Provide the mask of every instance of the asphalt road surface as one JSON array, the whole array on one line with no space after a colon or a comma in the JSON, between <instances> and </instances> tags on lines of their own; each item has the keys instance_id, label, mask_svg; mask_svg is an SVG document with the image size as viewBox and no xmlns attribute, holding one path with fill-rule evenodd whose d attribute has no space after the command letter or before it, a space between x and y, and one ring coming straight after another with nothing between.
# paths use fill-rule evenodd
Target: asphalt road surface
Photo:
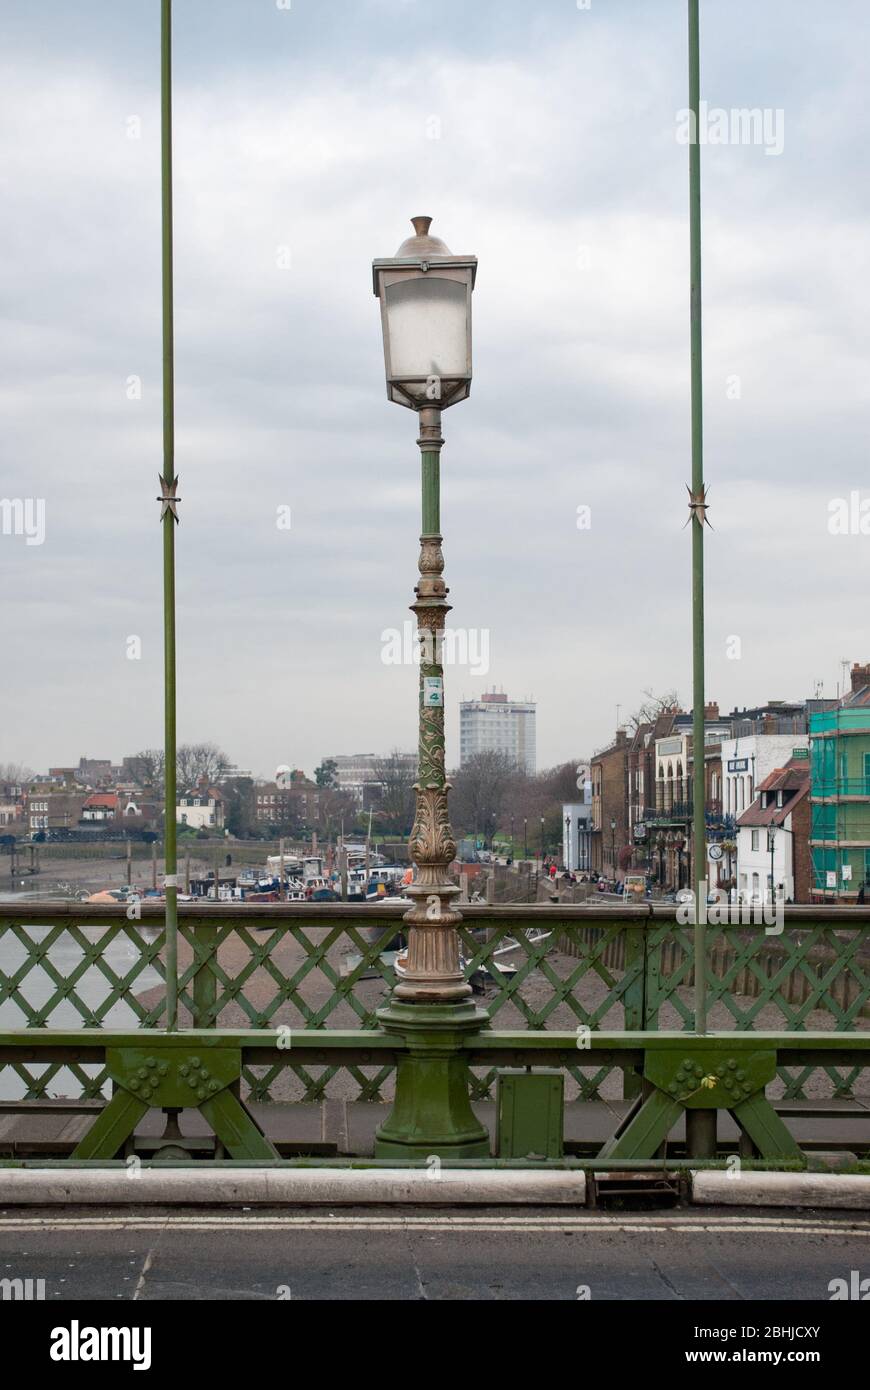
<instances>
[{"instance_id":1,"label":"asphalt road surface","mask_svg":"<svg viewBox=\"0 0 870 1390\"><path fill-rule=\"evenodd\" d=\"M551 1208L448 1210L316 1209L296 1212L240 1209L113 1212L65 1209L0 1211L0 1279L45 1279L45 1300L461 1300L787 1300L830 1301L829 1281L857 1271L870 1276L870 1220L856 1214L749 1212L686 1209L661 1213L558 1212Z\"/></svg>"}]
</instances>

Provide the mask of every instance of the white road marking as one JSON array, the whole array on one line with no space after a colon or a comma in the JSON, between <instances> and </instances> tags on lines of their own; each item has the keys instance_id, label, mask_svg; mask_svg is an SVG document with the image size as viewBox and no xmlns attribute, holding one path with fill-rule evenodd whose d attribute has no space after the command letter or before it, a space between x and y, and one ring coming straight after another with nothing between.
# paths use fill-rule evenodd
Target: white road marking
<instances>
[{"instance_id":1,"label":"white road marking","mask_svg":"<svg viewBox=\"0 0 870 1390\"><path fill-rule=\"evenodd\" d=\"M138 1300L144 1287L145 1281L152 1264L155 1251L152 1246L148 1252L145 1260L143 1264L142 1270L133 1295L133 1301Z\"/></svg>"},{"instance_id":2,"label":"white road marking","mask_svg":"<svg viewBox=\"0 0 870 1390\"><path fill-rule=\"evenodd\" d=\"M719 1234L753 1236L760 1234L870 1237L870 1221L740 1217L714 1219L683 1218L627 1221L598 1216L550 1217L395 1216L363 1217L352 1215L262 1217L253 1213L245 1216L172 1216L0 1218L0 1234L76 1231L97 1233L103 1231L213 1233L256 1230L265 1232L314 1231L362 1231L379 1232L402 1231L527 1233L561 1233L600 1232L634 1234Z\"/></svg>"}]
</instances>

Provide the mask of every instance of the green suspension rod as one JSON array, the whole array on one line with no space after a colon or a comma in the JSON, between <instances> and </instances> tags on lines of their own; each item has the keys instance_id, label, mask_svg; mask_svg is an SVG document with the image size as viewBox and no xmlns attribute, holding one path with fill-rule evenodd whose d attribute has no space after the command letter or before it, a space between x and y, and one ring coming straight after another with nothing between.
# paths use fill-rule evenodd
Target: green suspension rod
<instances>
[{"instance_id":1,"label":"green suspension rod","mask_svg":"<svg viewBox=\"0 0 870 1390\"><path fill-rule=\"evenodd\" d=\"M692 482L691 489L693 699L693 888L695 896L694 961L694 994L695 1032L706 1034L706 929L700 920L702 884L706 879L706 853L704 728L705 698L704 641L704 528L706 512L703 458L702 308L700 150L699 112L700 92L699 0L688 0L689 27L690 151L690 274Z\"/></svg>"},{"instance_id":2,"label":"green suspension rod","mask_svg":"<svg viewBox=\"0 0 870 1390\"><path fill-rule=\"evenodd\" d=\"M171 0L161 0L161 130L163 438L162 504L164 600L164 815L166 1029L173 1032L178 1026L177 931L176 737L175 536L176 514L174 446L174 345L173 312L171 40L172 12Z\"/></svg>"}]
</instances>

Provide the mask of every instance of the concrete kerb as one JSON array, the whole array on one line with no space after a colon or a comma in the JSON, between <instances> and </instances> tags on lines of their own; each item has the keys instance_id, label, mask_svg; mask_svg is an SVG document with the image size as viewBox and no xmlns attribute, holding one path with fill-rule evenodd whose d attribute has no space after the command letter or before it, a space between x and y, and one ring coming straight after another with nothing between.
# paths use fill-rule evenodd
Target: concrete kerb
<instances>
[{"instance_id":1,"label":"concrete kerb","mask_svg":"<svg viewBox=\"0 0 870 1390\"><path fill-rule=\"evenodd\" d=\"M212 1168L195 1164L173 1167L168 1164L79 1167L0 1167L0 1209L21 1206L187 1206L254 1205L269 1206L364 1205L465 1206L470 1205L585 1206L589 1187L583 1169L542 1170L448 1168L433 1164L424 1168L362 1167L250 1167ZM690 1203L711 1206L870 1210L870 1176L857 1174L707 1169L688 1169Z\"/></svg>"},{"instance_id":2,"label":"concrete kerb","mask_svg":"<svg viewBox=\"0 0 870 1390\"><path fill-rule=\"evenodd\" d=\"M870 1210L870 1176L832 1173L739 1171L735 1172L692 1170L690 1176L692 1204L723 1206L762 1206Z\"/></svg>"},{"instance_id":3,"label":"concrete kerb","mask_svg":"<svg viewBox=\"0 0 870 1390\"><path fill-rule=\"evenodd\" d=\"M362 1169L316 1169L254 1168L225 1170L159 1167L148 1168L48 1169L25 1168L0 1170L0 1208L21 1205L217 1205L221 1204L270 1205L364 1204L461 1205L586 1205L586 1180L583 1171L527 1171L461 1170L433 1167L421 1171L398 1168Z\"/></svg>"}]
</instances>

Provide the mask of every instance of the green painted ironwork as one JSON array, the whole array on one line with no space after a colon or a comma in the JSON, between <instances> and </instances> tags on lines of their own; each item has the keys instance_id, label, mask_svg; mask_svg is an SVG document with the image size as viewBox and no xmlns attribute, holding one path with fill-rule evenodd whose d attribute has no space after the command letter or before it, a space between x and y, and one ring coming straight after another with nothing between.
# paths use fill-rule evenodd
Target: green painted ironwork
<instances>
[{"instance_id":1,"label":"green painted ironwork","mask_svg":"<svg viewBox=\"0 0 870 1390\"><path fill-rule=\"evenodd\" d=\"M776 1072L789 1062L870 1066L870 1033L846 1037L829 1032L686 1035L678 1032L607 1031L594 1035L590 1046L598 1061L619 1065L629 1062L642 1070L647 1090L600 1150L597 1158L617 1162L652 1162L676 1123L694 1113L730 1112L766 1161L806 1164L806 1159L764 1092ZM131 1139L136 1125L151 1106L198 1106L233 1159L245 1162L277 1162L277 1154L234 1093L245 1062L252 1065L281 1044L257 1030L159 1032L145 1040L139 1031L84 1029L67 1031L21 1030L0 1033L0 1060L18 1052L52 1061L103 1059L117 1089L77 1147L72 1161L110 1161ZM330 1060L389 1053L409 1086L422 1078L426 1093L437 1092L433 1110L441 1127L447 1114L450 1132L427 1124L427 1106L399 1091L392 1116L379 1132L377 1158L414 1162L439 1152L449 1159L488 1158L488 1146L468 1104L465 1070L469 1065L507 1062L534 1067L568 1066L577 1042L573 1032L473 1032L461 1038L441 1005L427 1014L430 1036L379 1033L371 1037L363 1030L298 1033L291 1049Z\"/></svg>"},{"instance_id":2,"label":"green painted ironwork","mask_svg":"<svg viewBox=\"0 0 870 1390\"><path fill-rule=\"evenodd\" d=\"M731 1047L728 1035L714 1039L705 1038L703 1047L688 1041L678 1050L650 1046L645 1050L644 1077L651 1090L636 1106L603 1149L601 1156L619 1159L653 1158L685 1111L688 1131L689 1111L730 1112L764 1157L798 1158L801 1151L765 1095L765 1087L776 1075L777 1057L775 1048L761 1046L751 1051ZM715 1117L711 1115L706 1130L713 1158L716 1146Z\"/></svg>"},{"instance_id":3,"label":"green painted ironwork","mask_svg":"<svg viewBox=\"0 0 870 1390\"><path fill-rule=\"evenodd\" d=\"M564 1077L561 1072L552 1070L522 1071L501 1070L498 1076L496 1150L500 1158L524 1158L532 1156L556 1160L564 1157Z\"/></svg>"},{"instance_id":4,"label":"green painted ironwork","mask_svg":"<svg viewBox=\"0 0 870 1390\"><path fill-rule=\"evenodd\" d=\"M113 1159L132 1136L137 1125L150 1108L198 1108L231 1157L239 1159L277 1159L277 1152L265 1137L233 1090L241 1078L241 1050L240 1046L203 1049L183 1035L181 1045L161 1046L159 1041L145 1040L136 1045L125 1044L106 1048L106 1068L116 1090L72 1155L73 1159Z\"/></svg>"},{"instance_id":5,"label":"green painted ironwork","mask_svg":"<svg viewBox=\"0 0 870 1390\"><path fill-rule=\"evenodd\" d=\"M388 1035L399 1040L395 1098L388 1118L375 1133L375 1157L406 1159L437 1157L475 1158L489 1156L489 1136L471 1107L468 1060L463 1051L464 1038L478 1033L481 1021L473 1003L432 1004L394 1000L379 1016Z\"/></svg>"},{"instance_id":6,"label":"green painted ironwork","mask_svg":"<svg viewBox=\"0 0 870 1390\"><path fill-rule=\"evenodd\" d=\"M164 659L164 844L166 945L166 1028L172 1031L177 1025L177 958L176 719L175 529L177 517L175 502L167 503L167 496L175 498L176 483L174 453L174 319L173 296L172 157L172 75L171 54L172 0L161 0L161 180L163 415L162 527L163 541Z\"/></svg>"},{"instance_id":7,"label":"green painted ironwork","mask_svg":"<svg viewBox=\"0 0 870 1390\"><path fill-rule=\"evenodd\" d=\"M440 536L440 449L422 449L421 454L422 507L422 516L421 535L426 536Z\"/></svg>"},{"instance_id":8,"label":"green painted ironwork","mask_svg":"<svg viewBox=\"0 0 870 1390\"><path fill-rule=\"evenodd\" d=\"M706 877L705 771L704 566L704 529L706 514L703 450L703 421L700 128L699 123L700 73L699 0L688 0L689 30L689 103L692 123L689 147L690 192L690 288L692 485L690 489L692 553L693 745L693 882L696 905L706 900L706 893L702 885ZM704 1034L707 1026L706 971L696 973L694 1010L697 1031ZM696 959L705 957L706 929L699 916L694 932Z\"/></svg>"},{"instance_id":9,"label":"green painted ironwork","mask_svg":"<svg viewBox=\"0 0 870 1390\"><path fill-rule=\"evenodd\" d=\"M784 1028L797 1033L808 1029L814 1013L823 1013L837 1032L870 1026L870 938L865 927L846 932L822 920L774 938L767 936L763 928L709 927L706 975L709 1004L723 1020L722 1026L746 1031L764 1027L773 1013ZM647 988L645 1026L653 1028L680 1023L686 1030L694 1030L694 1014L685 997L694 973L691 931L670 921L655 926L647 938ZM785 1098L804 1098L813 1068L781 1068ZM835 1097L851 1096L858 1072L825 1068ZM720 974L711 967L710 956L720 951ZM666 954L670 957L667 972L664 967Z\"/></svg>"},{"instance_id":10,"label":"green painted ironwork","mask_svg":"<svg viewBox=\"0 0 870 1390\"><path fill-rule=\"evenodd\" d=\"M244 1026L278 1037L280 1028L330 1039L335 1029L363 1029L373 1041L368 1059L322 1060L267 1045L257 1063L244 1062L242 1092L254 1100L313 1100L338 1093L350 1099L381 1100L393 1092L394 1058L377 1050L378 1014L395 981L389 947L402 927L400 911L287 905L271 907L181 907L179 927L179 1013L184 1026L207 1028L219 1039L228 1028ZM660 909L510 908L466 906L460 934L466 972L485 993L476 996L492 1027L536 1034L571 1029L575 1040L565 1068L572 1095L588 1098L617 1094L615 1064L584 1045L605 1030L693 1029L693 932ZM165 999L165 931L160 907L142 907L142 921L128 921L124 908L28 904L0 917L0 1025L32 1030L128 1027L149 1031L160 1027ZM870 1030L870 912L823 909L787 910L784 935L770 937L762 927L708 927L707 978L711 1026L742 1031L779 1028L798 1034L825 1026L837 1033ZM107 1077L99 1062L38 1065L19 1057L0 1062L1 1093L35 1099L59 1095L94 1098L103 1095ZM857 1094L859 1067L788 1063L778 1069L785 1099L802 1099L811 1085L841 1098ZM473 1098L492 1095L497 1068L478 1063L471 1080ZM619 1065L627 1081L623 1094L636 1094L640 1080L631 1061Z\"/></svg>"}]
</instances>

